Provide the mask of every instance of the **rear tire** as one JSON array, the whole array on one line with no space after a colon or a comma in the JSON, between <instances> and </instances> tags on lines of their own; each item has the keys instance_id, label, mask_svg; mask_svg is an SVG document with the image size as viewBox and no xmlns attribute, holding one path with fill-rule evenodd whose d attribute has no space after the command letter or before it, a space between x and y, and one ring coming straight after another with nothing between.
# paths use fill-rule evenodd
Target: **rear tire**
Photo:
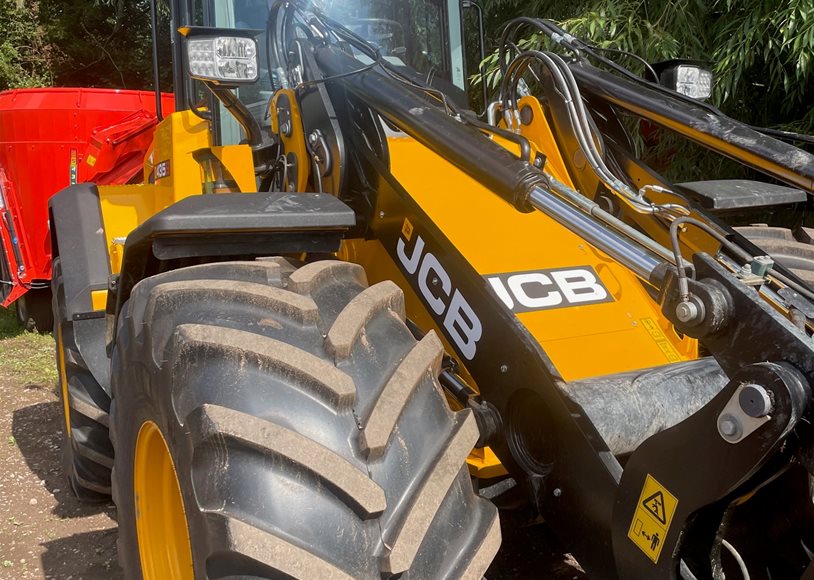
<instances>
[{"instance_id":1,"label":"rear tire","mask_svg":"<svg viewBox=\"0 0 814 580\"><path fill-rule=\"evenodd\" d=\"M53 262L52 290L57 367L59 374L59 389L63 412L63 467L72 490L80 501L91 503L110 501L110 474L113 463L113 450L108 431L110 397L108 393L92 374L81 354L75 338L73 321L67 320L61 262L57 256Z\"/></svg>"},{"instance_id":2,"label":"rear tire","mask_svg":"<svg viewBox=\"0 0 814 580\"><path fill-rule=\"evenodd\" d=\"M368 288L361 267L343 262L315 262L294 271L284 260L214 264L182 269L152 277L137 285L122 312L113 358L111 432L116 451L112 490L118 508L120 561L129 578L158 578L178 557L147 537L156 529L180 546L188 536L194 577L319 578L481 578L499 547L500 532L496 508L474 494L465 461L479 434L470 410L451 412L437 380L443 348L433 332L418 343L404 324L403 294L388 281ZM134 485L159 458L145 459L139 436L145 426L157 425L169 451L183 502L182 526L174 530L173 516ZM192 578L193 571L183 569L178 575Z\"/></svg>"},{"instance_id":3,"label":"rear tire","mask_svg":"<svg viewBox=\"0 0 814 580\"><path fill-rule=\"evenodd\" d=\"M15 302L16 310L16 315L18 323L29 332L38 332L43 334L50 332L54 326L54 321L52 309L52 298L50 289L31 289L24 294Z\"/></svg>"},{"instance_id":4,"label":"rear tire","mask_svg":"<svg viewBox=\"0 0 814 580\"><path fill-rule=\"evenodd\" d=\"M814 245L809 234L811 230L804 228L796 232L786 228L765 226L749 226L735 228L739 233L764 250L778 262L793 272L811 287L814 288Z\"/></svg>"}]
</instances>

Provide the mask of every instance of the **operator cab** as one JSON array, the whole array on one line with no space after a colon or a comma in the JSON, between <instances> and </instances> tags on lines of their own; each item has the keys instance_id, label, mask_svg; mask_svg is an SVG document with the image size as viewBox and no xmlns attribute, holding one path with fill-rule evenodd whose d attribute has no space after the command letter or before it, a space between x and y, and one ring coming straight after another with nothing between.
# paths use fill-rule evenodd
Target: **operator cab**
<instances>
[{"instance_id":1,"label":"operator cab","mask_svg":"<svg viewBox=\"0 0 814 580\"><path fill-rule=\"evenodd\" d=\"M467 88L462 3L458 0L415 0L408 2L397 0L325 0L321 3L324 13L376 47L388 65L413 81L441 91L458 106L467 107ZM197 0L192 8L196 24L209 27L257 31L259 78L256 83L235 88L238 97L262 126L269 126L268 107L274 92L284 85L279 72L287 69L287 63L277 62L269 44L267 28L272 0ZM244 137L236 120L212 98L210 105L214 111L219 144L238 144ZM371 63L370 58L360 53L354 53L362 64ZM306 35L308 31L298 30L297 35Z\"/></svg>"}]
</instances>

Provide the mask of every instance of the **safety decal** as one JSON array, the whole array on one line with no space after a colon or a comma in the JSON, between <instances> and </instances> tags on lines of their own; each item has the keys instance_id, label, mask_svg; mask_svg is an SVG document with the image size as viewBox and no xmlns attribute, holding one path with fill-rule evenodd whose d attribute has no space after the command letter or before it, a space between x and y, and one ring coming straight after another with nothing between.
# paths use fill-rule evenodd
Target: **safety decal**
<instances>
[{"instance_id":1,"label":"safety decal","mask_svg":"<svg viewBox=\"0 0 814 580\"><path fill-rule=\"evenodd\" d=\"M486 279L494 292L509 309L516 313L529 312L548 309L611 302L615 301L591 265L567 268L549 269L488 275Z\"/></svg>"},{"instance_id":2,"label":"safety decal","mask_svg":"<svg viewBox=\"0 0 814 580\"><path fill-rule=\"evenodd\" d=\"M405 219L402 228L402 234L406 241L411 241L414 228L409 219Z\"/></svg>"},{"instance_id":3,"label":"safety decal","mask_svg":"<svg viewBox=\"0 0 814 580\"><path fill-rule=\"evenodd\" d=\"M681 358L679 354L670 342L656 322L651 318L641 318L642 325L647 331L651 337L656 343L668 362L680 362Z\"/></svg>"},{"instance_id":4,"label":"safety decal","mask_svg":"<svg viewBox=\"0 0 814 580\"><path fill-rule=\"evenodd\" d=\"M71 149L70 166L69 174L70 180L70 184L73 185L77 183L78 156L78 153L76 149Z\"/></svg>"},{"instance_id":5,"label":"safety decal","mask_svg":"<svg viewBox=\"0 0 814 580\"><path fill-rule=\"evenodd\" d=\"M628 536L653 562L657 563L666 537L678 504L678 499L673 495L653 477L648 474L645 481L631 524Z\"/></svg>"},{"instance_id":6,"label":"safety decal","mask_svg":"<svg viewBox=\"0 0 814 580\"><path fill-rule=\"evenodd\" d=\"M166 160L159 163L155 166L155 180L166 178L170 176L170 161Z\"/></svg>"}]
</instances>

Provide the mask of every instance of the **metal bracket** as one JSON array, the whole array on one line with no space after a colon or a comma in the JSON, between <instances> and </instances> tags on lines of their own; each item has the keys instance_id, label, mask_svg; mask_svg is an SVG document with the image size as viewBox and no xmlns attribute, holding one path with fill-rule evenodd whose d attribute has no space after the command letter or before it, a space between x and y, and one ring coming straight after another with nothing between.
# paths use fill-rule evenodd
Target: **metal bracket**
<instances>
[{"instance_id":1,"label":"metal bracket","mask_svg":"<svg viewBox=\"0 0 814 580\"><path fill-rule=\"evenodd\" d=\"M753 433L764 424L770 421L771 417L767 411L758 417L750 415L748 405L744 404L743 399L754 398L757 406L759 400L765 397L770 410L771 404L768 392L759 385L749 384L742 384L736 390L718 417L717 424L719 434L726 442L733 444L738 443Z\"/></svg>"}]
</instances>

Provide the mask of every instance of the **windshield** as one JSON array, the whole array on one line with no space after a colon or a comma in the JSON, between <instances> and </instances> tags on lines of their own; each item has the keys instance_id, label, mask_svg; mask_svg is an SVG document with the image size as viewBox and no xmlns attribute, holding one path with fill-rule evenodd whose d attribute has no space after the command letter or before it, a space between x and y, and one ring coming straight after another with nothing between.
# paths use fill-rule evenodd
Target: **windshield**
<instances>
[{"instance_id":1,"label":"windshield","mask_svg":"<svg viewBox=\"0 0 814 580\"><path fill-rule=\"evenodd\" d=\"M265 29L269 11L268 0L214 0L212 12L213 20L211 26L223 28L250 29ZM268 70L267 55L265 49L265 34L257 37L259 66L259 78L255 84L238 87L236 94L262 126L268 126L267 109L273 90ZM232 115L220 105L220 116L219 114L220 140L222 144L237 144L243 137L242 130Z\"/></svg>"},{"instance_id":2,"label":"windshield","mask_svg":"<svg viewBox=\"0 0 814 580\"><path fill-rule=\"evenodd\" d=\"M442 79L461 89L465 89L461 26L460 0L324 0L325 11L334 19L378 47L384 57L393 65L406 67L419 74L428 85L437 79Z\"/></svg>"},{"instance_id":3,"label":"windshield","mask_svg":"<svg viewBox=\"0 0 814 580\"><path fill-rule=\"evenodd\" d=\"M460 0L322 0L317 2L328 15L371 43L375 44L391 66L401 68L416 79L450 94L461 93L466 89ZM210 5L210 27L265 30L268 17L270 0L214 0ZM267 58L265 33L257 37L260 73L258 83L237 89L237 95L262 125L268 125L267 110L273 91ZM241 129L231 115L221 108L220 121L221 143L239 143L242 137Z\"/></svg>"}]
</instances>

